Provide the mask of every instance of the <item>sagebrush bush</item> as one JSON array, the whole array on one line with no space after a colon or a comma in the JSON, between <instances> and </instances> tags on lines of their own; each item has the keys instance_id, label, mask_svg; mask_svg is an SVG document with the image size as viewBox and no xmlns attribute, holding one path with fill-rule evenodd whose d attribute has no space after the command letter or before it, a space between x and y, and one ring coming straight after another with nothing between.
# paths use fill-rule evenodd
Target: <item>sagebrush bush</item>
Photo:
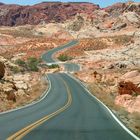
<instances>
[{"instance_id":1,"label":"sagebrush bush","mask_svg":"<svg viewBox=\"0 0 140 140\"><path fill-rule=\"evenodd\" d=\"M64 61L71 60L73 58L65 54L60 54L58 57L58 58L60 61Z\"/></svg>"}]
</instances>

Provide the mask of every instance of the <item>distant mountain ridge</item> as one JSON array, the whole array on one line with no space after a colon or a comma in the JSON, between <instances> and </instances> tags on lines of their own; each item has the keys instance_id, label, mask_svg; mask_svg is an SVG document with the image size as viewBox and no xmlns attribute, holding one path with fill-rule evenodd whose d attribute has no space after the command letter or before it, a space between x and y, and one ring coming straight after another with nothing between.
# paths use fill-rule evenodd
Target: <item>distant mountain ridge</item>
<instances>
[{"instance_id":1,"label":"distant mountain ridge","mask_svg":"<svg viewBox=\"0 0 140 140\"><path fill-rule=\"evenodd\" d=\"M28 6L10 5L0 5L0 25L9 26L23 25L27 24L31 24L35 25L40 23L43 22L47 23L54 22L62 22L74 16L78 13L92 13L92 11L99 9L101 8L97 5L89 3L70 3L52 2L44 2L32 6Z\"/></svg>"},{"instance_id":2,"label":"distant mountain ridge","mask_svg":"<svg viewBox=\"0 0 140 140\"><path fill-rule=\"evenodd\" d=\"M92 15L92 13L96 10L104 10L110 14L113 15L117 15L121 13L126 9L127 9L128 4L126 3L121 3L115 4L106 8L100 8L99 5L93 4L94 3L82 2L71 2L67 3L57 2L44 2L31 6L23 6L12 4L11 5L0 3L0 26L13 26L24 25L28 24L35 25L42 23L61 22L63 22L69 19L70 19L79 13L83 13L88 15ZM136 6L131 6L133 7L129 7L128 11L129 10L133 11L134 9L139 15L140 13L140 9L138 5L138 9Z\"/></svg>"}]
</instances>

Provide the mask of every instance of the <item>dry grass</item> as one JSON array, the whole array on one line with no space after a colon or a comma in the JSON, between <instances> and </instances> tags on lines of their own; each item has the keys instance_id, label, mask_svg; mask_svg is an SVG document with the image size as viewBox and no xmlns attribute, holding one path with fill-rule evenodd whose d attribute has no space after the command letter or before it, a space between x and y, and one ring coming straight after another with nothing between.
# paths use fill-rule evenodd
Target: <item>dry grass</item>
<instances>
[{"instance_id":1,"label":"dry grass","mask_svg":"<svg viewBox=\"0 0 140 140\"><path fill-rule=\"evenodd\" d=\"M32 28L28 28L20 27L18 29L14 28L10 29L12 28L7 29L9 28L4 29L6 28L0 28L0 33L3 34L10 35L16 38L17 37L31 38L38 37L34 35L32 31Z\"/></svg>"},{"instance_id":2,"label":"dry grass","mask_svg":"<svg viewBox=\"0 0 140 140\"><path fill-rule=\"evenodd\" d=\"M94 83L92 83L89 87L90 90L93 95L94 95L108 106L110 107L114 107L114 99L113 101L114 98L112 94L105 92L107 91L103 89L106 88L98 84Z\"/></svg>"},{"instance_id":3,"label":"dry grass","mask_svg":"<svg viewBox=\"0 0 140 140\"><path fill-rule=\"evenodd\" d=\"M17 99L17 102L15 103L16 105L14 106L19 106L27 104L39 99L42 94L47 88L47 83L46 83L42 81L43 82L39 82L33 86L32 85L32 89L25 94L27 95L23 95L21 98L20 95Z\"/></svg>"},{"instance_id":4,"label":"dry grass","mask_svg":"<svg viewBox=\"0 0 140 140\"><path fill-rule=\"evenodd\" d=\"M114 43L119 45L123 45L127 44L131 42L132 44L133 40L133 37L132 36L124 35L118 35L120 36L116 36L112 37L112 39Z\"/></svg>"},{"instance_id":5,"label":"dry grass","mask_svg":"<svg viewBox=\"0 0 140 140\"><path fill-rule=\"evenodd\" d=\"M124 108L120 106L118 106L114 104L114 100L115 96L111 93L107 91L106 90L107 86L106 88L99 84L94 83L89 86L89 89L94 96L95 96L105 104L119 117L121 121L137 135L140 136L140 114L138 113L130 113Z\"/></svg>"},{"instance_id":6,"label":"dry grass","mask_svg":"<svg viewBox=\"0 0 140 140\"><path fill-rule=\"evenodd\" d=\"M139 137L140 135L140 113L135 112L133 113L128 115L129 120L131 120L130 127L131 127L135 130L133 130Z\"/></svg>"}]
</instances>

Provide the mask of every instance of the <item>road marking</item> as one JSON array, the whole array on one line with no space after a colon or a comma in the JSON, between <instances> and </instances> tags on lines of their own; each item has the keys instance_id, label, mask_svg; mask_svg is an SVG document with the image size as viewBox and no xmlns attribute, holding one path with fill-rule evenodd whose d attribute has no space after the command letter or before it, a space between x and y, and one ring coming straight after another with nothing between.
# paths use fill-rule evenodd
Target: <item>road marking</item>
<instances>
[{"instance_id":1,"label":"road marking","mask_svg":"<svg viewBox=\"0 0 140 140\"><path fill-rule=\"evenodd\" d=\"M20 140L22 138L34 129L45 122L52 118L56 116L67 109L71 104L72 102L72 97L71 92L69 87L65 81L65 80L61 78L67 91L68 96L68 100L66 104L61 108L54 112L48 115L37 121L22 129L17 132L11 136L6 139L9 140Z\"/></svg>"},{"instance_id":2,"label":"road marking","mask_svg":"<svg viewBox=\"0 0 140 140\"><path fill-rule=\"evenodd\" d=\"M108 110L108 111L117 123L130 135L136 140L140 140L140 138L137 136L123 124L114 114L111 110L110 108L109 108L95 96L91 93L81 81L73 76L69 74L65 74L67 75L72 79L76 81L86 90L88 94L98 101L100 104L104 106L104 108Z\"/></svg>"}]
</instances>

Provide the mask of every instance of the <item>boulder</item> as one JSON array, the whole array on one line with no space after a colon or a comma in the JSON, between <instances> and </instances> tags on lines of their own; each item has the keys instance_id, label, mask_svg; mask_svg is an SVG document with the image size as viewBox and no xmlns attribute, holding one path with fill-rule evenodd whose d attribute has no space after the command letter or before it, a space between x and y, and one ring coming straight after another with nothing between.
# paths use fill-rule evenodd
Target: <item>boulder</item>
<instances>
[{"instance_id":1,"label":"boulder","mask_svg":"<svg viewBox=\"0 0 140 140\"><path fill-rule=\"evenodd\" d=\"M135 71L131 71L126 73L121 77L120 76L120 81L127 81L125 82L131 81L133 84L138 85L140 84L140 74L139 70L133 70Z\"/></svg>"},{"instance_id":2,"label":"boulder","mask_svg":"<svg viewBox=\"0 0 140 140\"><path fill-rule=\"evenodd\" d=\"M18 96L22 96L26 94L24 90L23 89L19 89L17 93Z\"/></svg>"},{"instance_id":3,"label":"boulder","mask_svg":"<svg viewBox=\"0 0 140 140\"><path fill-rule=\"evenodd\" d=\"M7 83L9 82L2 84L2 90L7 94L11 93L9 92L14 92L15 89L13 84L11 83Z\"/></svg>"},{"instance_id":4,"label":"boulder","mask_svg":"<svg viewBox=\"0 0 140 140\"><path fill-rule=\"evenodd\" d=\"M120 78L125 79L126 79L138 76L140 74L138 70L133 70L135 71L131 71L126 73Z\"/></svg>"},{"instance_id":5,"label":"boulder","mask_svg":"<svg viewBox=\"0 0 140 140\"><path fill-rule=\"evenodd\" d=\"M13 100L11 101L16 102L16 97L14 93L12 92L8 94L7 95L7 100Z\"/></svg>"},{"instance_id":6,"label":"boulder","mask_svg":"<svg viewBox=\"0 0 140 140\"><path fill-rule=\"evenodd\" d=\"M0 62L0 79L2 79L4 77L5 73L5 67L4 63Z\"/></svg>"},{"instance_id":7,"label":"boulder","mask_svg":"<svg viewBox=\"0 0 140 140\"><path fill-rule=\"evenodd\" d=\"M134 34L135 37L140 38L140 29L138 32L137 30Z\"/></svg>"},{"instance_id":8,"label":"boulder","mask_svg":"<svg viewBox=\"0 0 140 140\"><path fill-rule=\"evenodd\" d=\"M127 94L131 95L135 95L140 94L140 88L138 86L131 82L130 81L126 82L125 81L121 81L120 83L119 81L118 89L118 93L121 95Z\"/></svg>"},{"instance_id":9,"label":"boulder","mask_svg":"<svg viewBox=\"0 0 140 140\"><path fill-rule=\"evenodd\" d=\"M117 25L113 26L113 28L111 29L115 30L119 30L126 27L128 25L125 23L118 23Z\"/></svg>"},{"instance_id":10,"label":"boulder","mask_svg":"<svg viewBox=\"0 0 140 140\"><path fill-rule=\"evenodd\" d=\"M17 88L18 89L22 89L27 90L28 89L28 85L22 81L19 81L15 83L15 85Z\"/></svg>"}]
</instances>

